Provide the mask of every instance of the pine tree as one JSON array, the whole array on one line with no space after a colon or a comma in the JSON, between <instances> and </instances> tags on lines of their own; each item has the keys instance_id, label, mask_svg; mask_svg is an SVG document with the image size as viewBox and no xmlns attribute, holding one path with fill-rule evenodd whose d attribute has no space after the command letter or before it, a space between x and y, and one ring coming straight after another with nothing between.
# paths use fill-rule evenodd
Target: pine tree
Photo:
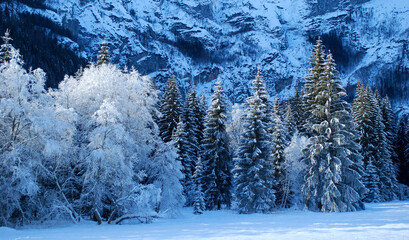
<instances>
[{"instance_id":1,"label":"pine tree","mask_svg":"<svg viewBox=\"0 0 409 240\"><path fill-rule=\"evenodd\" d=\"M204 135L205 124L205 120L207 112L207 102L205 94L202 94L202 95L199 102L199 108L198 119L199 123L198 127L199 131L198 140L199 143L202 143Z\"/></svg>"},{"instance_id":2,"label":"pine tree","mask_svg":"<svg viewBox=\"0 0 409 240\"><path fill-rule=\"evenodd\" d=\"M103 41L101 45L101 49L97 58L97 62L96 65L98 66L104 64L108 64L110 62L109 53L109 49L108 45L106 41Z\"/></svg>"},{"instance_id":3,"label":"pine tree","mask_svg":"<svg viewBox=\"0 0 409 240\"><path fill-rule=\"evenodd\" d=\"M307 99L311 104L308 109L309 117L305 126L310 136L310 143L304 153L304 161L307 166L305 177L305 183L302 190L307 208L311 210L326 212L353 211L364 208L360 198L365 191L361 182L361 177L358 167L362 167L359 154L356 150L360 148L354 142L356 133L353 127L350 123L351 115L348 104L343 98L346 94L337 75L334 60L329 52L322 69L316 69L312 68L311 74L306 76L317 76L311 88L307 87ZM313 54L318 58L320 58L320 54L316 54L318 47L316 46ZM313 64L321 61L316 59L312 61ZM320 71L318 75L315 70ZM317 45L321 43L318 40Z\"/></svg>"},{"instance_id":4,"label":"pine tree","mask_svg":"<svg viewBox=\"0 0 409 240\"><path fill-rule=\"evenodd\" d=\"M297 129L296 120L295 120L292 108L292 104L290 101L287 105L284 117L284 124L286 128L286 132L288 133L287 138L287 142L291 141L292 136L294 135Z\"/></svg>"},{"instance_id":5,"label":"pine tree","mask_svg":"<svg viewBox=\"0 0 409 240\"><path fill-rule=\"evenodd\" d=\"M396 159L396 153L393 145L396 141L397 136L396 129L392 107L387 96L382 99L380 103L380 109L382 116L384 127L385 137L385 141L386 147L390 154L390 158L388 158L386 163L387 165L385 170L387 171L387 175L390 179L391 189L397 189L398 180L397 182L398 169L396 165L392 159ZM396 198L396 191L390 196L390 200Z\"/></svg>"},{"instance_id":6,"label":"pine tree","mask_svg":"<svg viewBox=\"0 0 409 240\"><path fill-rule=\"evenodd\" d=\"M269 98L262 80L259 73L258 73L252 83L253 95L248 98L246 103L247 105L244 127L245 130L240 138L240 142L234 169L236 196L238 204L238 211L241 213L250 213L259 212L263 213L270 212L275 205L275 193L274 188L276 184L274 173L274 160L272 157L272 138L270 130L272 125L271 120L271 105L267 98Z\"/></svg>"},{"instance_id":7,"label":"pine tree","mask_svg":"<svg viewBox=\"0 0 409 240\"><path fill-rule=\"evenodd\" d=\"M320 92L322 87L318 86L320 84L320 80L324 71L324 66L325 56L324 47L320 38L319 37L313 49L313 53L310 59L311 68L308 69L309 73L305 76L304 90L304 94L302 98L300 117L301 121L300 127L301 125L300 133L306 134L308 137L310 134L309 129L311 129L311 126L316 123L311 111L313 111L313 106L316 100L317 95L321 93Z\"/></svg>"},{"instance_id":8,"label":"pine tree","mask_svg":"<svg viewBox=\"0 0 409 240\"><path fill-rule=\"evenodd\" d=\"M206 207L205 205L204 198L204 194L203 194L201 178L203 171L203 167L201 161L201 159L199 159L196 166L195 172L193 176L195 188L194 201L193 205L194 209L194 214L202 214Z\"/></svg>"},{"instance_id":9,"label":"pine tree","mask_svg":"<svg viewBox=\"0 0 409 240\"><path fill-rule=\"evenodd\" d=\"M227 100L223 95L222 84L219 80L216 84L214 93L211 98L212 104L208 111L206 118L203 143L203 151L202 155L203 171L201 178L206 207L208 209L221 209L223 205L229 208L231 204L231 194L232 182L231 171L232 165L231 156L226 128L227 112Z\"/></svg>"},{"instance_id":10,"label":"pine tree","mask_svg":"<svg viewBox=\"0 0 409 240\"><path fill-rule=\"evenodd\" d=\"M398 179L400 183L407 185L409 185L409 160L408 162L409 156L409 150L408 146L409 142L408 136L409 138L407 127L407 116L405 115L398 121L397 136L395 146L396 158L395 162L399 168L398 175Z\"/></svg>"},{"instance_id":11,"label":"pine tree","mask_svg":"<svg viewBox=\"0 0 409 240\"><path fill-rule=\"evenodd\" d=\"M396 171L393 165L390 149L386 135L384 122L380 106L380 98L377 92L373 93L369 87L364 88L362 85L358 84L356 95L354 102L354 121L358 124L358 128L362 134L359 141L362 147L361 154L362 152L364 164L366 169L369 161L371 158L372 163L376 168L379 180L379 184L378 188L380 191L379 201L386 201L394 199L396 196L394 189L396 189ZM371 188L367 184L366 188Z\"/></svg>"},{"instance_id":12,"label":"pine tree","mask_svg":"<svg viewBox=\"0 0 409 240\"><path fill-rule=\"evenodd\" d=\"M289 134L285 131L285 127L280 115L280 106L278 98L277 98L274 104L273 112L272 117L273 126L272 141L272 158L274 162L275 171L274 176L277 182L274 188L276 192L276 206L283 208L291 206L289 205L291 198L288 185L286 181L288 180L287 174L287 170L284 165L285 161L284 150L287 144L287 137Z\"/></svg>"},{"instance_id":13,"label":"pine tree","mask_svg":"<svg viewBox=\"0 0 409 240\"><path fill-rule=\"evenodd\" d=\"M162 114L162 116L159 120L160 135L165 143L171 141L172 134L174 130L177 126L177 124L181 115L181 98L179 90L175 79L172 75L168 81L162 101L159 109Z\"/></svg>"},{"instance_id":14,"label":"pine tree","mask_svg":"<svg viewBox=\"0 0 409 240\"><path fill-rule=\"evenodd\" d=\"M341 170L342 176L338 188L341 194L341 198L346 207L341 211L351 211L362 210L365 208L362 202L366 189L363 181L364 169L363 158L360 152L361 147L358 143L360 135L356 125L353 119L352 107L345 99L346 93L338 76L338 73L333 59L331 53L329 53L325 63L325 68L323 76L330 84L332 91L332 104L331 111L333 109L334 121L340 121L339 130L339 136L341 140L338 146L334 148L339 156L338 158L341 160Z\"/></svg>"},{"instance_id":15,"label":"pine tree","mask_svg":"<svg viewBox=\"0 0 409 240\"><path fill-rule=\"evenodd\" d=\"M178 157L177 160L181 163L182 167L183 178L181 182L183 186L183 191L186 199L186 203L189 204L192 200L192 191L194 187L193 182L193 175L191 170L192 168L192 159L190 155L189 146L189 138L188 133L186 130L186 125L183 121L182 117L180 117L177 127L174 132L172 136L172 140L174 145L177 150Z\"/></svg>"},{"instance_id":16,"label":"pine tree","mask_svg":"<svg viewBox=\"0 0 409 240\"><path fill-rule=\"evenodd\" d=\"M303 92L300 93L297 87L296 90L294 98L292 101L292 109L293 117L297 131L300 132L303 130L303 125L305 121L303 118L304 114L303 113L303 109L302 100Z\"/></svg>"},{"instance_id":17,"label":"pine tree","mask_svg":"<svg viewBox=\"0 0 409 240\"><path fill-rule=\"evenodd\" d=\"M12 52L13 47L10 42L13 40L10 36L10 33L8 29L7 29L3 37L2 38L4 43L1 45L0 50L0 63L10 62L10 61L12 57L11 54L12 56L11 50Z\"/></svg>"},{"instance_id":18,"label":"pine tree","mask_svg":"<svg viewBox=\"0 0 409 240\"><path fill-rule=\"evenodd\" d=\"M366 167L364 180L365 184L367 187L368 191L365 196L365 201L368 202L378 202L380 201L380 197L379 184L380 186L379 178L376 167L372 164L372 159L369 159Z\"/></svg>"},{"instance_id":19,"label":"pine tree","mask_svg":"<svg viewBox=\"0 0 409 240\"><path fill-rule=\"evenodd\" d=\"M375 127L376 139L376 146L377 150L375 154L374 165L378 168L378 172L380 181L380 185L379 187L382 201L390 201L397 198L395 190L397 190L396 171L394 164L393 166L391 148L388 137L388 133L385 128L383 116L381 109L381 100L378 91L376 90L374 96L373 94L373 99L375 111L375 117L373 122Z\"/></svg>"}]
</instances>

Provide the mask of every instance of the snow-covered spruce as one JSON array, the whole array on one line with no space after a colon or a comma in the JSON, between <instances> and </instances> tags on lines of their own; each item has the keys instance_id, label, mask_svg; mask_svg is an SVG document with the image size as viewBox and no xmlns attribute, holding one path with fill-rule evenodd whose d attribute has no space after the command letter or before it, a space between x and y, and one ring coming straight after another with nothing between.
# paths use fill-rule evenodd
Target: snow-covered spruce
<instances>
[{"instance_id":1,"label":"snow-covered spruce","mask_svg":"<svg viewBox=\"0 0 409 240\"><path fill-rule=\"evenodd\" d=\"M323 47L319 38L314 48L313 55L311 61L312 67L309 75L307 75L305 102L308 117L305 124L306 133L310 138L310 143L304 151L304 161L307 166L304 178L305 182L302 190L307 208L314 211L331 212L354 211L364 208L361 202L362 186L360 181L361 177L359 171L353 168L360 167L359 153L355 150L360 148L353 143L355 134L353 126L347 122L351 113L348 109L348 104L343 98L346 94L339 80L336 75L335 64L330 53L325 60L324 55ZM350 159L351 150L354 155L355 159ZM351 171L346 174L346 170Z\"/></svg>"},{"instance_id":2,"label":"snow-covered spruce","mask_svg":"<svg viewBox=\"0 0 409 240\"><path fill-rule=\"evenodd\" d=\"M370 199L379 199L379 201L388 201L396 198L396 169L392 161L392 157L391 155L389 141L385 132L385 127L380 105L380 100L378 94L374 94L369 87L358 84L356 95L354 102L354 120L357 124L362 135L359 139L362 149L363 160L365 165L365 169L368 169L368 164L370 159L376 169L379 180L378 187L380 191L380 196L375 198L374 197L366 198L367 202ZM366 188L372 188L368 184L373 184L366 181Z\"/></svg>"},{"instance_id":3,"label":"snow-covered spruce","mask_svg":"<svg viewBox=\"0 0 409 240\"><path fill-rule=\"evenodd\" d=\"M204 135L203 143L202 162L203 170L201 176L201 182L204 195L205 204L207 209L221 209L223 206L228 208L231 206L232 190L232 173L231 175L232 161L229 146L228 136L226 131L227 111L227 101L223 94L221 82L216 82L214 94L211 96L212 103L206 115Z\"/></svg>"},{"instance_id":4,"label":"snow-covered spruce","mask_svg":"<svg viewBox=\"0 0 409 240\"><path fill-rule=\"evenodd\" d=\"M182 113L182 102L180 93L179 88L175 79L174 76L171 76L168 81L165 90L159 109L162 114L158 124L160 129L160 135L165 142L171 141L173 132L176 128L180 117Z\"/></svg>"},{"instance_id":5,"label":"snow-covered spruce","mask_svg":"<svg viewBox=\"0 0 409 240\"><path fill-rule=\"evenodd\" d=\"M266 213L271 211L275 205L275 191L274 189L276 182L274 174L274 161L272 155L272 138L270 130L272 125L271 118L271 106L263 81L258 73L252 85L253 95L247 99L247 106L244 127L245 130L241 136L237 156L235 159L235 167L234 171L237 207L240 213L253 213L255 212Z\"/></svg>"}]
</instances>

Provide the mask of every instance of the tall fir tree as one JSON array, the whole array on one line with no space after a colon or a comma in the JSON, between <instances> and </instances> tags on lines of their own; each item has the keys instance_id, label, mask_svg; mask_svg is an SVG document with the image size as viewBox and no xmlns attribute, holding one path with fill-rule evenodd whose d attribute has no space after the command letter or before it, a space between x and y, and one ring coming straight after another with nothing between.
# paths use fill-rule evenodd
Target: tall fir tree
<instances>
[{"instance_id":1,"label":"tall fir tree","mask_svg":"<svg viewBox=\"0 0 409 240\"><path fill-rule=\"evenodd\" d=\"M211 98L212 102L211 106L208 111L206 117L203 144L202 160L203 166L203 173L201 177L202 184L206 207L208 209L221 209L223 205L228 208L231 206L232 191L232 178L231 173L232 163L227 132L226 133L227 110L227 101L223 94L222 84L219 80L216 84L214 93Z\"/></svg>"},{"instance_id":2,"label":"tall fir tree","mask_svg":"<svg viewBox=\"0 0 409 240\"><path fill-rule=\"evenodd\" d=\"M294 135L297 129L297 125L296 121L294 117L292 105L291 101L289 101L286 107L286 109L284 117L284 123L286 130L287 134L288 132L287 138L288 142L291 141L292 136Z\"/></svg>"},{"instance_id":3,"label":"tall fir tree","mask_svg":"<svg viewBox=\"0 0 409 240\"><path fill-rule=\"evenodd\" d=\"M382 201L390 201L397 198L396 191L397 190L396 171L395 167L392 161L392 156L390 143L388 137L388 133L385 127L381 106L381 101L380 96L378 91L376 90L373 96L373 100L375 111L375 117L373 123L375 124L376 140L377 138L376 144L377 152L376 150L374 161L374 165L378 168L378 172L380 181L380 188L379 186Z\"/></svg>"},{"instance_id":4,"label":"tall fir tree","mask_svg":"<svg viewBox=\"0 0 409 240\"><path fill-rule=\"evenodd\" d=\"M277 98L274 104L272 116L273 131L272 134L272 156L274 163L275 170L274 174L277 184L274 186L276 198L276 206L283 208L290 207L291 194L288 182L287 170L285 167L285 159L284 150L286 146L288 141L287 136L289 135L287 131L284 123L280 115L280 104L278 98Z\"/></svg>"},{"instance_id":5,"label":"tall fir tree","mask_svg":"<svg viewBox=\"0 0 409 240\"><path fill-rule=\"evenodd\" d=\"M192 86L188 93L186 101L183 116L184 114L184 121L186 122L186 126L185 130L187 135L187 146L186 151L188 152L190 165L189 169L187 169L185 174L188 174L190 179L194 174L196 165L200 156L200 145L203 138L203 129L204 123L200 101L197 96L197 94L194 86ZM194 196L194 190L193 185L189 192L187 192L187 205L193 204Z\"/></svg>"},{"instance_id":6,"label":"tall fir tree","mask_svg":"<svg viewBox=\"0 0 409 240\"><path fill-rule=\"evenodd\" d=\"M203 167L200 157L197 163L195 171L193 176L195 189L194 196L194 201L193 205L194 209L194 214L202 214L206 207L205 204L204 200L204 196L202 188L202 184L201 177L203 173Z\"/></svg>"},{"instance_id":7,"label":"tall fir tree","mask_svg":"<svg viewBox=\"0 0 409 240\"><path fill-rule=\"evenodd\" d=\"M390 149L385 131L385 127L380 105L380 99L379 94L375 93L375 95L367 85L366 89L363 85L358 84L354 101L354 120L358 125L361 135L359 142L362 147L361 151L366 170L370 159L373 166L375 166L379 180L379 184L378 188L380 192L379 201L387 201L396 198L395 190L396 186L396 171L393 165ZM367 188L370 189L369 183L365 182ZM366 201L372 198L365 198Z\"/></svg>"},{"instance_id":8,"label":"tall fir tree","mask_svg":"<svg viewBox=\"0 0 409 240\"><path fill-rule=\"evenodd\" d=\"M322 47L319 39L314 49L313 57L318 58L312 60L311 74L307 75L307 79L313 79L313 83L306 87L307 94L305 99L311 104L307 109L308 118L305 127L310 138L310 143L304 151L304 162L307 166L302 191L306 205L310 210L326 212L335 212L354 211L364 208L361 199L361 194L365 192L359 172L355 167L361 167L359 153L355 150L359 149L359 145L354 145L354 137L355 133L353 125L349 124L351 118L351 114L348 103L343 99L346 94L337 75L335 63L330 52L321 67L313 68L320 62L321 54L317 54ZM354 159L351 158L351 152L355 153L353 154Z\"/></svg>"},{"instance_id":9,"label":"tall fir tree","mask_svg":"<svg viewBox=\"0 0 409 240\"><path fill-rule=\"evenodd\" d=\"M262 213L266 213L271 211L275 205L275 192L274 190L276 183L274 172L274 160L272 156L272 137L270 129L272 125L271 112L271 105L268 99L269 97L264 84L258 72L252 84L253 95L248 98L246 102L247 106L244 127L245 131L243 132L241 137L234 170L236 195L239 213L252 213L257 212Z\"/></svg>"},{"instance_id":10,"label":"tall fir tree","mask_svg":"<svg viewBox=\"0 0 409 240\"><path fill-rule=\"evenodd\" d=\"M308 69L309 73L305 77L304 89L304 93L302 97L301 111L300 118L302 122L300 124L300 133L310 136L310 130L312 125L316 124L315 119L311 113L314 104L318 95L319 95L321 90L319 84L321 84L320 80L324 71L324 67L325 57L324 47L320 38L319 37L313 49L312 57L310 58L310 62L311 68Z\"/></svg>"},{"instance_id":11,"label":"tall fir tree","mask_svg":"<svg viewBox=\"0 0 409 240\"><path fill-rule=\"evenodd\" d=\"M365 170L364 180L365 184L367 187L368 191L365 196L364 200L367 202L379 202L380 200L380 193L379 186L380 184L379 179L378 172L376 168L372 163L372 156L368 161L368 163Z\"/></svg>"},{"instance_id":12,"label":"tall fir tree","mask_svg":"<svg viewBox=\"0 0 409 240\"><path fill-rule=\"evenodd\" d=\"M396 143L393 145L395 146L396 158L395 163L397 164L398 168L398 181L403 184L409 186L409 160L408 162L409 156L409 138L407 126L407 116L405 115L399 120L397 130L397 134Z\"/></svg>"},{"instance_id":13,"label":"tall fir tree","mask_svg":"<svg viewBox=\"0 0 409 240\"><path fill-rule=\"evenodd\" d=\"M163 116L159 119L159 123L160 135L164 142L168 142L172 140L172 134L178 123L182 113L181 108L181 97L180 92L175 79L174 76L171 76L168 81L165 90L161 104L159 110Z\"/></svg>"},{"instance_id":14,"label":"tall fir tree","mask_svg":"<svg viewBox=\"0 0 409 240\"><path fill-rule=\"evenodd\" d=\"M292 104L292 111L295 124L296 128L297 131L300 132L303 130L303 125L305 121L303 119L304 116L303 111L303 100L302 102L303 96L303 92L300 93L299 89L297 87L295 90L295 95L291 102Z\"/></svg>"},{"instance_id":15,"label":"tall fir tree","mask_svg":"<svg viewBox=\"0 0 409 240\"><path fill-rule=\"evenodd\" d=\"M328 81L331 88L332 107L334 118L334 122L339 121L340 122L338 135L340 138L339 146L333 147L341 162L341 181L338 185L341 194L341 198L346 207L341 211L350 211L363 210L365 207L362 200L366 192L366 188L363 182L364 168L363 158L360 152L361 147L358 142L360 135L356 124L353 120L353 114L352 107L345 99L346 93L338 76L335 63L330 52L326 58L325 69L323 74L323 78Z\"/></svg>"},{"instance_id":16,"label":"tall fir tree","mask_svg":"<svg viewBox=\"0 0 409 240\"><path fill-rule=\"evenodd\" d=\"M108 64L110 62L109 51L108 43L105 41L104 40L101 44L101 50L98 52L99 54L97 58L97 61L96 65L98 66L104 64Z\"/></svg>"},{"instance_id":17,"label":"tall fir tree","mask_svg":"<svg viewBox=\"0 0 409 240\"><path fill-rule=\"evenodd\" d=\"M193 175L191 170L192 166L191 158L189 148L189 138L188 133L186 130L186 125L181 116L180 118L177 127L173 133L172 138L173 143L177 151L178 156L177 159L182 165L182 170L183 178L181 182L183 186L183 190L187 205L191 201L193 186Z\"/></svg>"}]
</instances>

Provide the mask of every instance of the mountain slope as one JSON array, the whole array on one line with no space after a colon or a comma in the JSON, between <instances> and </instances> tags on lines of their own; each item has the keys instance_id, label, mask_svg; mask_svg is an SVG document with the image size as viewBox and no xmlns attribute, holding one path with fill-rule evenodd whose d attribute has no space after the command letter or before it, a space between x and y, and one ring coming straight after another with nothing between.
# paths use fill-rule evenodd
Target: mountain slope
<instances>
[{"instance_id":1,"label":"mountain slope","mask_svg":"<svg viewBox=\"0 0 409 240\"><path fill-rule=\"evenodd\" d=\"M70 30L72 37L61 40L63 44L79 47L72 47L77 54L89 58L95 56L101 42L105 39L110 45L113 62L123 65L134 66L143 73L155 77L158 83L163 83L172 73L180 80L182 89L187 88L191 83L200 85L200 91L210 91L210 86L217 77L223 81L231 102L242 101L248 94L247 87L259 67L264 76L270 94L285 98L294 92L294 88L302 83L313 43L318 35L322 36L324 43L333 53L345 85L349 90L353 90L355 82L360 81L381 89L381 94L388 94L396 104L408 100L406 92L408 85L408 68L409 2L404 0L314 0L240 0L236 1L222 0L152 0L138 1L124 0L120 1L108 0L42 0L48 9L42 9L22 4L16 8L18 12L35 12Z\"/></svg>"}]
</instances>

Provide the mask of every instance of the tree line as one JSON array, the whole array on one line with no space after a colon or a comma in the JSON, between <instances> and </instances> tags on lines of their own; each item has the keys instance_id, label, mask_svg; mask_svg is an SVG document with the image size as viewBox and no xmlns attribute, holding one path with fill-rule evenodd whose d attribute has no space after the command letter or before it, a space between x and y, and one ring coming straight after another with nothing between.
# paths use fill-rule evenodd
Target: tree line
<instances>
[{"instance_id":1,"label":"tree line","mask_svg":"<svg viewBox=\"0 0 409 240\"><path fill-rule=\"evenodd\" d=\"M346 94L337 75L334 61L330 53L325 53L320 40L315 45L303 92L298 91L290 102L271 101L260 72L252 82L252 94L243 105L234 105L231 112L220 81L216 82L209 106L204 94L200 97L193 86L183 101L176 79L171 76L162 95L147 76L142 76L134 69L121 69L110 63L107 43L102 44L96 63L92 63L72 76L66 76L57 89L44 90L45 74L41 69L25 70L18 50L11 45L12 38L7 30L0 51L0 155L2 160L0 170L0 226L13 226L62 218L78 222L82 219L91 219L99 222L118 223L131 218L148 221L156 217L177 215L182 206L193 206L196 215L208 210L228 208L236 209L240 213L268 213L277 208L286 208L297 205L313 211L334 212L364 210L364 202L389 201L403 196L404 187L397 182L398 166L396 159L407 154L395 151L394 142L405 145L408 141L396 138L392 109L386 98L382 98L367 87L359 85L353 106L344 100ZM406 159L399 167L408 167Z\"/></svg>"}]
</instances>

